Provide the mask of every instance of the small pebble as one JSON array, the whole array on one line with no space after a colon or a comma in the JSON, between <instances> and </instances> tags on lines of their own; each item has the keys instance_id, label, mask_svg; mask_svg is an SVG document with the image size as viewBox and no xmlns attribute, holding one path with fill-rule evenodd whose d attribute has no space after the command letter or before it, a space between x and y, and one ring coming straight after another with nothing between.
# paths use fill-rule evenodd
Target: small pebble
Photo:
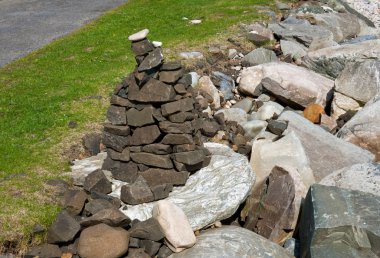
<instances>
[{"instance_id":1,"label":"small pebble","mask_svg":"<svg viewBox=\"0 0 380 258\"><path fill-rule=\"evenodd\" d=\"M190 23L194 25L201 24L202 22L202 20L191 20Z\"/></svg>"},{"instance_id":2,"label":"small pebble","mask_svg":"<svg viewBox=\"0 0 380 258\"><path fill-rule=\"evenodd\" d=\"M156 41L154 41L151 43L155 46L153 47L161 47L162 46L162 42Z\"/></svg>"},{"instance_id":3,"label":"small pebble","mask_svg":"<svg viewBox=\"0 0 380 258\"><path fill-rule=\"evenodd\" d=\"M216 228L221 228L222 227L222 223L220 221L216 221L214 224Z\"/></svg>"}]
</instances>

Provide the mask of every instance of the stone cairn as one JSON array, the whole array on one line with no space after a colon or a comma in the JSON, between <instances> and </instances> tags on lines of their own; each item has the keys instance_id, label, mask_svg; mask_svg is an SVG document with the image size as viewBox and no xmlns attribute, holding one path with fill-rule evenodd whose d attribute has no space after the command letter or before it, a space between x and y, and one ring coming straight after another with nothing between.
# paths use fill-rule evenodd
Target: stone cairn
<instances>
[{"instance_id":1,"label":"stone cairn","mask_svg":"<svg viewBox=\"0 0 380 258\"><path fill-rule=\"evenodd\" d=\"M110 171L115 179L130 183L122 187L121 194L121 199L124 203L134 205L166 198L171 191L174 185L184 185L190 174L209 164L210 154L203 146L200 132L194 129L194 124L200 113L200 109L194 96L190 75L185 75L184 70L179 62L169 62L165 63L161 48L152 44L146 37L149 31L144 30L128 37L132 42L132 47L137 63L136 69L119 85L115 88L107 114L108 123L104 125L103 143L107 149L107 156L102 169Z\"/></svg>"}]
</instances>

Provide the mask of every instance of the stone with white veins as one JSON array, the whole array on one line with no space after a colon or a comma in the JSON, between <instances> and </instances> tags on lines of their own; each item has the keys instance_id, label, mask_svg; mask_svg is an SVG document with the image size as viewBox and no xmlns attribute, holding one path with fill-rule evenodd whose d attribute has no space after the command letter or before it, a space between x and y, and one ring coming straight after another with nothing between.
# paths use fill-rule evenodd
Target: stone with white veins
<instances>
[{"instance_id":1,"label":"stone with white veins","mask_svg":"<svg viewBox=\"0 0 380 258\"><path fill-rule=\"evenodd\" d=\"M188 218L191 226L193 230L197 230L212 224L216 221L228 218L234 214L240 205L247 197L255 181L255 174L249 165L246 157L240 154L235 153L232 149L224 145L215 143L205 143L204 146L211 152L212 156L210 164L189 177L185 186L179 187L174 187L167 200L173 203L182 209ZM121 210L131 219L146 220L152 216L152 210L155 202L131 206L127 206L126 210ZM118 189L111 194L119 197L120 189Z\"/></svg>"},{"instance_id":2,"label":"stone with white veins","mask_svg":"<svg viewBox=\"0 0 380 258\"><path fill-rule=\"evenodd\" d=\"M144 29L136 33L129 36L128 39L131 41L139 41L146 38L149 32L149 30L148 29Z\"/></svg>"},{"instance_id":3,"label":"stone with white veins","mask_svg":"<svg viewBox=\"0 0 380 258\"><path fill-rule=\"evenodd\" d=\"M237 226L222 226L224 227L212 229L202 232L200 236L198 236L196 244L191 248L179 253L172 254L169 258L191 258L195 257L200 258L209 258L213 257L224 258L253 258L251 257L260 258L287 258L294 257L287 253L285 249L267 239L266 239L251 231Z\"/></svg>"},{"instance_id":4,"label":"stone with white veins","mask_svg":"<svg viewBox=\"0 0 380 258\"><path fill-rule=\"evenodd\" d=\"M363 164L358 164L338 170L327 176L323 178L319 183L323 185L334 186L345 189L361 191L369 193L380 196L380 187L379 189L380 181L380 163L365 163Z\"/></svg>"}]
</instances>

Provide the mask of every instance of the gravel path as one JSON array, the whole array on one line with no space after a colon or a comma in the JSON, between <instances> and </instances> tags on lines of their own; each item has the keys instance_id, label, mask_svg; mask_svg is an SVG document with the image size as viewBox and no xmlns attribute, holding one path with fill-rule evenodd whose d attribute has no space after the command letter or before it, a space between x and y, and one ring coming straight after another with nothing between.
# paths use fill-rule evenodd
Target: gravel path
<instances>
[{"instance_id":1,"label":"gravel path","mask_svg":"<svg viewBox=\"0 0 380 258\"><path fill-rule=\"evenodd\" d=\"M128 0L0 0L0 67L39 48L59 37L79 28L89 21L95 18L108 10L118 6L126 2Z\"/></svg>"}]
</instances>

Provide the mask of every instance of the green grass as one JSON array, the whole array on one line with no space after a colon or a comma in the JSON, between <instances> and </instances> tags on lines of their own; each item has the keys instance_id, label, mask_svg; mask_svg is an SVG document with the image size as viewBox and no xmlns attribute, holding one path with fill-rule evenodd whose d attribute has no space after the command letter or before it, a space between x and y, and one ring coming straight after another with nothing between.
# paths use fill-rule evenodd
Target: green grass
<instances>
[{"instance_id":1,"label":"green grass","mask_svg":"<svg viewBox=\"0 0 380 258\"><path fill-rule=\"evenodd\" d=\"M165 48L174 48L179 45L191 47L206 41L218 33L226 31L230 26L242 21L251 21L260 17L253 6L273 4L271 0L131 0L127 4L110 12L77 32L58 40L39 50L5 67L0 70L0 179L7 179L0 183L0 246L6 240L16 240L23 246L28 245L30 231L34 224L38 223L47 227L53 220L59 210L58 206L52 203L43 184L48 179L61 177L62 172L69 170L68 162L60 158L62 151L62 142L70 142L72 135L79 134L89 130L88 124L101 122L104 120L108 97L116 83L133 69L135 64L127 36L146 27L150 29L149 39L163 41ZM203 24L195 26L189 25L182 17L203 19ZM77 121L79 125L74 129L68 129L68 121ZM88 98L95 95L103 96L104 101Z\"/></svg>"}]
</instances>

